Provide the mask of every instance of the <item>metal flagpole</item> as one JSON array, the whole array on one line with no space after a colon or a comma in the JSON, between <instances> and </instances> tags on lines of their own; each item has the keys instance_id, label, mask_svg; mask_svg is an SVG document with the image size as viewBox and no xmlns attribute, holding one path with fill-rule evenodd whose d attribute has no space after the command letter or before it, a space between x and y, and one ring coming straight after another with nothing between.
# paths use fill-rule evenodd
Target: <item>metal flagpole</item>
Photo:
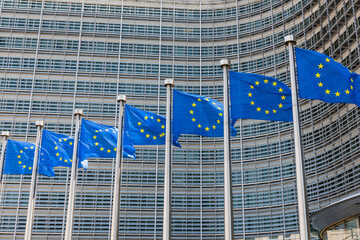
<instances>
[{"instance_id":1,"label":"metal flagpole","mask_svg":"<svg viewBox=\"0 0 360 240\"><path fill-rule=\"evenodd\" d=\"M71 177L70 184L69 197L67 213L66 227L65 236L64 240L72 240L73 224L74 207L75 203L76 189L77 174L78 162L78 158L77 154L78 144L79 135L80 123L81 118L83 114L83 109L75 109L74 114L76 118L76 124L74 140L74 147L72 160L72 164Z\"/></svg>"},{"instance_id":2,"label":"metal flagpole","mask_svg":"<svg viewBox=\"0 0 360 240\"><path fill-rule=\"evenodd\" d=\"M117 150L116 155L115 171L114 190L114 195L112 213L112 221L111 236L111 240L116 240L118 239L119 227L119 217L120 195L121 176L122 164L122 138L123 122L123 118L124 104L126 101L126 96L124 95L118 95L117 97L117 101L120 105L118 122Z\"/></svg>"},{"instance_id":3,"label":"metal flagpole","mask_svg":"<svg viewBox=\"0 0 360 240\"><path fill-rule=\"evenodd\" d=\"M174 79L165 79L164 84L167 89L166 113L166 133L165 152L165 156L164 179L164 196L163 219L163 240L171 240L171 187L172 183L171 164L171 152L172 148L171 143L172 139L171 130L171 109L172 103L171 98L172 88L174 85Z\"/></svg>"},{"instance_id":4,"label":"metal flagpole","mask_svg":"<svg viewBox=\"0 0 360 240\"><path fill-rule=\"evenodd\" d=\"M305 171L302 144L301 132L299 114L298 95L296 78L295 71L294 46L296 43L294 39L293 35L285 36L285 44L288 45L289 54L290 70L291 82L292 102L293 118L294 136L295 150L296 172L297 193L300 235L300 240L310 240L310 229L308 212L307 193L306 188Z\"/></svg>"},{"instance_id":5,"label":"metal flagpole","mask_svg":"<svg viewBox=\"0 0 360 240\"><path fill-rule=\"evenodd\" d=\"M1 152L0 163L0 183L2 183L3 170L5 158L5 152L7 144L7 140L10 135L10 132L8 131L3 131L1 134L1 135L3 138L2 148Z\"/></svg>"},{"instance_id":6,"label":"metal flagpole","mask_svg":"<svg viewBox=\"0 0 360 240\"><path fill-rule=\"evenodd\" d=\"M36 121L37 132L34 157L32 172L32 177L31 181L29 199L27 217L26 225L25 234L24 240L31 240L32 236L32 230L34 214L35 209L36 193L37 176L38 170L38 158L39 148L41 137L42 129L44 126L44 121Z\"/></svg>"},{"instance_id":7,"label":"metal flagpole","mask_svg":"<svg viewBox=\"0 0 360 240\"><path fill-rule=\"evenodd\" d=\"M223 98L224 104L224 240L232 240L234 235L233 226L233 212L232 189L232 174L231 159L230 136L229 103L229 84L228 79L230 64L230 59L222 59L220 62L220 66L223 70L223 80L224 88L223 92L224 92Z\"/></svg>"}]
</instances>

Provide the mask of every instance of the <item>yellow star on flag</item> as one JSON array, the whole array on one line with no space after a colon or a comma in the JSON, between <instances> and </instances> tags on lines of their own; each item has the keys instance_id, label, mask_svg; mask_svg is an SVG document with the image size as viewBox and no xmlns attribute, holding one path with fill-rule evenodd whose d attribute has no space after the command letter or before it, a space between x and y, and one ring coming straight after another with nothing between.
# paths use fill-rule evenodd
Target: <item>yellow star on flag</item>
<instances>
[{"instance_id":1,"label":"yellow star on flag","mask_svg":"<svg viewBox=\"0 0 360 240\"><path fill-rule=\"evenodd\" d=\"M321 74L317 73L315 74L316 78L320 78Z\"/></svg>"},{"instance_id":2,"label":"yellow star on flag","mask_svg":"<svg viewBox=\"0 0 360 240\"><path fill-rule=\"evenodd\" d=\"M321 63L318 65L319 69L323 69L323 65Z\"/></svg>"},{"instance_id":3,"label":"yellow star on flag","mask_svg":"<svg viewBox=\"0 0 360 240\"><path fill-rule=\"evenodd\" d=\"M327 93L325 94L330 94L331 91L328 89L324 91Z\"/></svg>"},{"instance_id":4,"label":"yellow star on flag","mask_svg":"<svg viewBox=\"0 0 360 240\"><path fill-rule=\"evenodd\" d=\"M336 97L339 97L340 95L340 93L338 91L335 93Z\"/></svg>"},{"instance_id":5,"label":"yellow star on flag","mask_svg":"<svg viewBox=\"0 0 360 240\"><path fill-rule=\"evenodd\" d=\"M256 108L259 113L261 110L261 108L259 107L257 108Z\"/></svg>"}]
</instances>

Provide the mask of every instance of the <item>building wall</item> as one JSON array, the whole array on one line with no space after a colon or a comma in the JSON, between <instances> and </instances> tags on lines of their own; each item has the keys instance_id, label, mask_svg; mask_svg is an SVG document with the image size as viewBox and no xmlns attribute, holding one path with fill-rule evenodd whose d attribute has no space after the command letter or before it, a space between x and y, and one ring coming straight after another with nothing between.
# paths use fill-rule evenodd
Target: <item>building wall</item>
<instances>
[{"instance_id":1,"label":"building wall","mask_svg":"<svg viewBox=\"0 0 360 240\"><path fill-rule=\"evenodd\" d=\"M175 78L176 89L206 96L222 101L222 73L218 62L225 57L230 58L233 71L251 72L275 77L289 85L290 81L284 36L294 34L299 47L324 52L359 74L359 42L360 0L293 0L289 1L273 0L227 0L174 1L162 0L36 1L0 0L0 130L10 130L14 139L35 142L35 120L45 120L47 129L69 135L73 134L74 119L72 113L75 108L83 108L86 119L115 126L117 113L116 94L126 94L130 105L165 116L165 95L164 78ZM241 120L236 123L238 134L232 139L234 226L236 239L295 239L298 232L294 154L291 123L248 120ZM358 108L354 105L324 103L317 101L301 100L301 117L306 165L310 214L347 195L359 191L360 145L358 135L360 125ZM189 135L181 138L182 149L175 148L173 154L173 169L172 230L173 239L223 239L223 140ZM162 223L164 146L137 147L136 160L125 160L122 178L121 194L120 239L162 239ZM80 170L77 188L74 233L74 239L107 239L110 234L114 163L113 159L91 159L87 171ZM70 171L66 168L56 168L56 178L39 177L38 190L33 239L61 239L65 231L65 218ZM0 192L0 239L22 239L24 234L30 177L9 175L4 177Z\"/></svg>"}]
</instances>

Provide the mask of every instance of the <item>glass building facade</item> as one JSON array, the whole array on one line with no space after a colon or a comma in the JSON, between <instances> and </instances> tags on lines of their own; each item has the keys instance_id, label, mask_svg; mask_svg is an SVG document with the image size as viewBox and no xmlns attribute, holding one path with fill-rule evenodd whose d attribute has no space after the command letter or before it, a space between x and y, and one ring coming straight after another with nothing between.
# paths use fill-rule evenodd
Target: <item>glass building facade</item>
<instances>
[{"instance_id":1,"label":"glass building facade","mask_svg":"<svg viewBox=\"0 0 360 240\"><path fill-rule=\"evenodd\" d=\"M72 114L75 108L83 108L86 119L109 125L115 125L117 112L116 95L125 93L130 105L165 116L165 95L164 78L174 78L176 89L213 98L222 102L223 91L222 72L218 62L225 57L231 59L233 71L250 72L275 77L289 85L288 55L284 43L284 36L294 34L299 47L322 52L334 58L353 71L360 73L360 51L359 44L360 0L215 0L181 1L159 0L74 0L50 1L0 0L0 131L11 131L12 139L35 142L35 120L44 120L47 129L70 135L74 133L74 119ZM236 123L238 134L232 140L234 227L236 239L297 239L298 225L292 123L248 120L241 120ZM360 113L357 106L350 104L332 104L302 99L300 104L310 215L342 198L360 191ZM221 138L210 138L184 135L180 140L183 147L173 149L172 239L224 239L223 196L223 143ZM164 165L164 146L146 146L137 148L137 160L125 159L122 175L120 217L120 239L161 239ZM88 171L79 170L75 214L74 239L108 239L110 234L114 168L114 159L90 159ZM65 231L67 198L69 185L70 169L57 167L55 178L39 176L33 239L62 239ZM22 239L24 234L30 181L30 176L5 175L0 192L0 239Z\"/></svg>"}]
</instances>

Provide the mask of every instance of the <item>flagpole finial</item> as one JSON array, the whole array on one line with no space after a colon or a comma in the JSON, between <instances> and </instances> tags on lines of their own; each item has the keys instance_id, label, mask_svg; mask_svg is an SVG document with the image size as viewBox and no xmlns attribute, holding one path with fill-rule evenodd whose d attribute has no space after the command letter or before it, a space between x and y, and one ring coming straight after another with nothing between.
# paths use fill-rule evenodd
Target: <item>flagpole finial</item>
<instances>
[{"instance_id":1,"label":"flagpole finial","mask_svg":"<svg viewBox=\"0 0 360 240\"><path fill-rule=\"evenodd\" d=\"M35 125L37 126L44 127L45 123L44 125L44 121L36 121Z\"/></svg>"},{"instance_id":2,"label":"flagpole finial","mask_svg":"<svg viewBox=\"0 0 360 240\"><path fill-rule=\"evenodd\" d=\"M2 131L1 136L5 137L9 137L10 136L10 132L8 131Z\"/></svg>"},{"instance_id":3,"label":"flagpole finial","mask_svg":"<svg viewBox=\"0 0 360 240\"><path fill-rule=\"evenodd\" d=\"M230 68L231 63L230 60L231 59L223 58L225 59L221 59L220 62L220 67L223 68L224 66L228 66Z\"/></svg>"},{"instance_id":4,"label":"flagpole finial","mask_svg":"<svg viewBox=\"0 0 360 240\"><path fill-rule=\"evenodd\" d=\"M83 114L83 109L75 109L74 111L74 115L78 115L82 116Z\"/></svg>"},{"instance_id":5,"label":"flagpole finial","mask_svg":"<svg viewBox=\"0 0 360 240\"><path fill-rule=\"evenodd\" d=\"M174 85L174 79L166 79L165 78L164 83L165 86L170 85L172 88Z\"/></svg>"},{"instance_id":6,"label":"flagpole finial","mask_svg":"<svg viewBox=\"0 0 360 240\"><path fill-rule=\"evenodd\" d=\"M286 36L285 37L285 45L287 45L292 42L295 46L296 42L293 35L288 35Z\"/></svg>"},{"instance_id":7,"label":"flagpole finial","mask_svg":"<svg viewBox=\"0 0 360 240\"><path fill-rule=\"evenodd\" d=\"M117 98L117 102L126 102L126 95L118 95Z\"/></svg>"}]
</instances>

